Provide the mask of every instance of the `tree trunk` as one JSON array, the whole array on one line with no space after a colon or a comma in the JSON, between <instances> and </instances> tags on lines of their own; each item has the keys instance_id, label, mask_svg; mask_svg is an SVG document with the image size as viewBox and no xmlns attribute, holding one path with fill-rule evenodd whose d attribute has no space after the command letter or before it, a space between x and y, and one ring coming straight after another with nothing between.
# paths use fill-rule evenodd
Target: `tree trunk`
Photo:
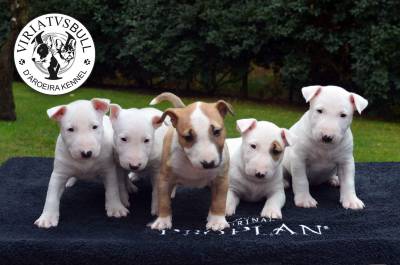
<instances>
[{"instance_id":1,"label":"tree trunk","mask_svg":"<svg viewBox=\"0 0 400 265\"><path fill-rule=\"evenodd\" d=\"M245 69L245 71L243 71L241 81L242 79L241 83L240 94L242 98L248 98L248 69Z\"/></svg>"},{"instance_id":2,"label":"tree trunk","mask_svg":"<svg viewBox=\"0 0 400 265\"><path fill-rule=\"evenodd\" d=\"M16 120L15 106L14 101L12 88L12 84L14 72L13 57L13 49L17 36L19 30L24 23L26 23L27 17L27 0L9 0L10 12L11 16L10 27L7 39L3 45L0 49L0 116L0 120Z\"/></svg>"}]
</instances>

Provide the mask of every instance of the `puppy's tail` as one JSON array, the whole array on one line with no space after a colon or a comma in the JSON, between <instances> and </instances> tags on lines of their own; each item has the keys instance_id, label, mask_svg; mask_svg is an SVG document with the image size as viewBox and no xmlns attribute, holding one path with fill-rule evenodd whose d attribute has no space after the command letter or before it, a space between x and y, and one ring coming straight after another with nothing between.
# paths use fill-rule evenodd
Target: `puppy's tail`
<instances>
[{"instance_id":1,"label":"puppy's tail","mask_svg":"<svg viewBox=\"0 0 400 265\"><path fill-rule=\"evenodd\" d=\"M150 105L155 105L163 101L168 101L172 103L175 108L184 108L185 106L185 105L179 97L174 94L169 92L164 92L166 93L163 93L154 98L150 103Z\"/></svg>"}]
</instances>

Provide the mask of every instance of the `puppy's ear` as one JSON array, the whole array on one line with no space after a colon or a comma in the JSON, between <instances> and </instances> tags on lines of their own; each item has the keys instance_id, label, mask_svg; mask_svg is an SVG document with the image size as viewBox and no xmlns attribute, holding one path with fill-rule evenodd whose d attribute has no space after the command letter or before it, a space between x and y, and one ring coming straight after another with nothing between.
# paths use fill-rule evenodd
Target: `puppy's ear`
<instances>
[{"instance_id":1,"label":"puppy's ear","mask_svg":"<svg viewBox=\"0 0 400 265\"><path fill-rule=\"evenodd\" d=\"M163 121L161 121L161 119L162 117L157 115L155 116L153 116L152 121L153 128L156 129L160 127L162 125ZM164 123L166 122L164 117Z\"/></svg>"},{"instance_id":2,"label":"puppy's ear","mask_svg":"<svg viewBox=\"0 0 400 265\"><path fill-rule=\"evenodd\" d=\"M315 97L321 92L322 88L322 86L316 85L315 86L311 86L303 87L302 90L303 97L305 98L306 102L308 102Z\"/></svg>"},{"instance_id":3,"label":"puppy's ear","mask_svg":"<svg viewBox=\"0 0 400 265\"><path fill-rule=\"evenodd\" d=\"M252 118L248 119L241 119L236 121L237 129L242 135L247 132L250 131L255 128L257 124L257 120Z\"/></svg>"},{"instance_id":4,"label":"puppy's ear","mask_svg":"<svg viewBox=\"0 0 400 265\"><path fill-rule=\"evenodd\" d=\"M354 107L358 112L359 114L367 107L368 103L368 101L366 99L359 95L354 93L350 93L350 100Z\"/></svg>"},{"instance_id":5,"label":"puppy's ear","mask_svg":"<svg viewBox=\"0 0 400 265\"><path fill-rule=\"evenodd\" d=\"M225 117L229 112L232 115L234 115L233 109L231 105L227 102L223 100L218 100L215 104L217 109L221 115L223 117Z\"/></svg>"},{"instance_id":6,"label":"puppy's ear","mask_svg":"<svg viewBox=\"0 0 400 265\"><path fill-rule=\"evenodd\" d=\"M121 107L117 104L111 104L109 105L110 109L110 118L111 122L113 122L117 120L119 116L121 109Z\"/></svg>"},{"instance_id":7,"label":"puppy's ear","mask_svg":"<svg viewBox=\"0 0 400 265\"><path fill-rule=\"evenodd\" d=\"M169 116L172 124L174 128L175 127L176 128L178 120L178 113L177 115L178 109L174 108L168 108L168 109L164 111L164 112L160 118L155 121L160 124L165 121L166 117Z\"/></svg>"},{"instance_id":8,"label":"puppy's ear","mask_svg":"<svg viewBox=\"0 0 400 265\"><path fill-rule=\"evenodd\" d=\"M297 137L292 133L288 130L284 128L282 128L281 133L281 137L285 146L291 146L295 144L297 140Z\"/></svg>"},{"instance_id":9,"label":"puppy's ear","mask_svg":"<svg viewBox=\"0 0 400 265\"><path fill-rule=\"evenodd\" d=\"M65 114L67 109L65 105L61 105L59 106L58 106L51 108L47 110L47 114L51 119L56 121L60 121Z\"/></svg>"},{"instance_id":10,"label":"puppy's ear","mask_svg":"<svg viewBox=\"0 0 400 265\"><path fill-rule=\"evenodd\" d=\"M109 109L110 100L108 99L93 98L91 101L94 108L97 111L104 115Z\"/></svg>"}]
</instances>

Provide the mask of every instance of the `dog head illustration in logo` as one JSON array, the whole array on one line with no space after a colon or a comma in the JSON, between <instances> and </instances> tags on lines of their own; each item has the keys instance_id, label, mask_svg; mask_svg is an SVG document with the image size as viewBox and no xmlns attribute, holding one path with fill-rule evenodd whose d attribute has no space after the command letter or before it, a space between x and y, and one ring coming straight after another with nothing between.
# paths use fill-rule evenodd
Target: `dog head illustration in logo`
<instances>
[{"instance_id":1,"label":"dog head illustration in logo","mask_svg":"<svg viewBox=\"0 0 400 265\"><path fill-rule=\"evenodd\" d=\"M62 38L56 35L47 34L46 36L42 36L43 32L40 32L31 43L35 42L35 45L32 56L32 60L41 71L50 75L46 79L53 80L62 79L58 75L60 71L65 72L72 64L75 55L76 41L72 35L67 32L67 39L64 43Z\"/></svg>"},{"instance_id":2,"label":"dog head illustration in logo","mask_svg":"<svg viewBox=\"0 0 400 265\"><path fill-rule=\"evenodd\" d=\"M75 56L76 41L73 37L72 35L67 32L68 38L66 41L65 46L64 44L63 46L61 42L62 47L61 50L61 57L68 61L72 60Z\"/></svg>"}]
</instances>

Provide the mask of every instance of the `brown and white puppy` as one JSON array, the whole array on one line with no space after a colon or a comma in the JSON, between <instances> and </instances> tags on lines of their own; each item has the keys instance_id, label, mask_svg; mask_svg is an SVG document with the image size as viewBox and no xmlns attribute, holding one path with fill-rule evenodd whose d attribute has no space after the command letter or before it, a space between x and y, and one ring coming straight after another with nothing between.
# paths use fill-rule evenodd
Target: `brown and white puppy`
<instances>
[{"instance_id":1,"label":"brown and white puppy","mask_svg":"<svg viewBox=\"0 0 400 265\"><path fill-rule=\"evenodd\" d=\"M225 217L225 209L228 186L229 153L225 143L226 131L224 125L224 119L227 113L234 114L231 105L221 99L215 103L195 102L185 107L179 98L170 93L162 93L149 104L154 105L166 99L174 104L175 108L169 108L163 114L159 122L163 121L168 115L171 119L172 125L164 138L160 172L157 178L158 192L158 218L151 224L151 228L160 230L172 228L171 193L176 185L201 188L207 186L211 186L211 204L207 220L206 229L221 230L229 227Z\"/></svg>"}]
</instances>

